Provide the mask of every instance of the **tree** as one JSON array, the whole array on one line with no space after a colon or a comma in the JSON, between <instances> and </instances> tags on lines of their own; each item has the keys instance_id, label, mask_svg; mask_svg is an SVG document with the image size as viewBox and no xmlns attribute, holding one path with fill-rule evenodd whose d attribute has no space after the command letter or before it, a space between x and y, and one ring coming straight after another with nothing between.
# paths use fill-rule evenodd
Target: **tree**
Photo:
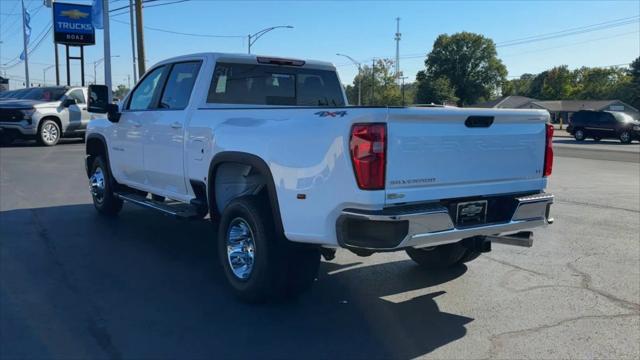
<instances>
[{"instance_id":1,"label":"tree","mask_svg":"<svg viewBox=\"0 0 640 360\"><path fill-rule=\"evenodd\" d=\"M129 88L122 84L121 84L119 85L118 85L113 95L115 99L116 98L119 99L123 99L127 94L129 92Z\"/></svg>"},{"instance_id":2,"label":"tree","mask_svg":"<svg viewBox=\"0 0 640 360\"><path fill-rule=\"evenodd\" d=\"M451 35L443 34L439 36L434 43L432 51L428 54L425 63L426 68L425 73L433 79L446 78L454 90L458 105L461 106L475 103L480 99L484 98L488 99L495 95L500 86L506 79L507 69L497 57L495 42L481 35L467 32L462 32Z\"/></svg>"},{"instance_id":3,"label":"tree","mask_svg":"<svg viewBox=\"0 0 640 360\"><path fill-rule=\"evenodd\" d=\"M362 81L362 105L401 105L402 99L400 89L396 82L396 78L393 72L394 62L389 59L379 59L375 61L375 66L372 72L372 67L367 65L363 65L359 74L354 78L353 85L347 86L345 90L350 104L357 104L359 81Z\"/></svg>"},{"instance_id":4,"label":"tree","mask_svg":"<svg viewBox=\"0 0 640 360\"><path fill-rule=\"evenodd\" d=\"M625 86L622 89L616 90L624 93L625 94L619 97L637 109L640 109L640 56L631 63L629 72L630 78L629 84Z\"/></svg>"},{"instance_id":5,"label":"tree","mask_svg":"<svg viewBox=\"0 0 640 360\"><path fill-rule=\"evenodd\" d=\"M576 93L575 97L578 99L611 99L618 96L613 95L622 87L626 87L627 84L631 82L631 77L625 69L616 67L602 68L597 67L593 68L583 67L574 71L577 82Z\"/></svg>"},{"instance_id":6,"label":"tree","mask_svg":"<svg viewBox=\"0 0 640 360\"><path fill-rule=\"evenodd\" d=\"M424 71L419 71L416 76L416 84L415 103L422 104L428 104L432 103L437 104L443 104L447 102L456 102L459 100L455 95L455 90L452 86L448 78L442 77L435 78L429 75Z\"/></svg>"},{"instance_id":7,"label":"tree","mask_svg":"<svg viewBox=\"0 0 640 360\"><path fill-rule=\"evenodd\" d=\"M502 84L501 90L502 96L518 95L519 96L530 96L531 86L532 82L536 75L525 73L519 78L506 81Z\"/></svg>"}]
</instances>

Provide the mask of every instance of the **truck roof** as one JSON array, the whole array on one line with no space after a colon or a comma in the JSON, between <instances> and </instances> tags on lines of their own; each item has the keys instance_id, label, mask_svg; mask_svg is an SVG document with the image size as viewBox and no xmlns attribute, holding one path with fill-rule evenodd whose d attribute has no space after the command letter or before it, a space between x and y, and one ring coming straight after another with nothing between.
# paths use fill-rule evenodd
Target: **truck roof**
<instances>
[{"instance_id":1,"label":"truck roof","mask_svg":"<svg viewBox=\"0 0 640 360\"><path fill-rule=\"evenodd\" d=\"M324 61L300 59L277 56L273 56L250 54L231 53L209 52L203 53L196 53L179 56L163 60L155 64L154 67L161 64L187 60L197 58L209 58L213 60L220 60L243 63L256 63L259 58L264 58L283 59L304 61L303 67L330 70L335 70L335 67L332 63Z\"/></svg>"}]
</instances>

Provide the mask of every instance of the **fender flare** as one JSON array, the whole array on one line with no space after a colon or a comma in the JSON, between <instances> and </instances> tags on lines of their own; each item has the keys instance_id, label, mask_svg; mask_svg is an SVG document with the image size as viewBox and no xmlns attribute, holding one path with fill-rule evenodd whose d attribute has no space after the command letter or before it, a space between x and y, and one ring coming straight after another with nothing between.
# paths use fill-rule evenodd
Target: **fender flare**
<instances>
[{"instance_id":1,"label":"fender flare","mask_svg":"<svg viewBox=\"0 0 640 360\"><path fill-rule=\"evenodd\" d=\"M255 168L267 178L266 185L268 198L274 219L276 231L284 236L284 230L273 176L269 167L265 161L258 156L249 153L232 151L225 151L216 154L210 163L207 182L207 188L209 208L211 214L220 217L220 213L216 207L215 191L213 191L213 187L215 179L215 174L219 165L223 163L230 162L245 164Z\"/></svg>"},{"instance_id":2,"label":"fender flare","mask_svg":"<svg viewBox=\"0 0 640 360\"><path fill-rule=\"evenodd\" d=\"M88 151L88 147L91 142L97 140L101 143L104 150L105 161L107 162L107 166L110 174L113 174L111 167L108 148L106 139L102 134L92 133L87 136L85 140L85 166L88 178L91 170L89 165L90 155Z\"/></svg>"}]
</instances>

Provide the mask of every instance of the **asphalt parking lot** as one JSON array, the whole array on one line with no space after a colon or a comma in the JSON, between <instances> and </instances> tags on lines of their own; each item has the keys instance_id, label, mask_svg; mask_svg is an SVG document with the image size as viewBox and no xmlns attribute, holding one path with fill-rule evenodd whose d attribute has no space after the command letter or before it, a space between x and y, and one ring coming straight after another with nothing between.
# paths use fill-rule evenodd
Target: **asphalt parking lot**
<instances>
[{"instance_id":1,"label":"asphalt parking lot","mask_svg":"<svg viewBox=\"0 0 640 360\"><path fill-rule=\"evenodd\" d=\"M621 358L638 359L640 354L640 144L621 146L610 143L576 145L557 138L555 165L549 191L556 195L553 226L536 231L533 249L494 245L493 251L459 269L432 274L417 267L402 251L362 258L341 250L333 262L323 262L315 287L295 302L276 305L249 306L238 303L227 290L213 254L214 232L208 222L184 222L128 205L116 220L99 217L91 204L83 163L84 144L71 141L49 149L28 144L0 148L0 358L29 358L154 359L167 358L395 358Z\"/></svg>"}]
</instances>

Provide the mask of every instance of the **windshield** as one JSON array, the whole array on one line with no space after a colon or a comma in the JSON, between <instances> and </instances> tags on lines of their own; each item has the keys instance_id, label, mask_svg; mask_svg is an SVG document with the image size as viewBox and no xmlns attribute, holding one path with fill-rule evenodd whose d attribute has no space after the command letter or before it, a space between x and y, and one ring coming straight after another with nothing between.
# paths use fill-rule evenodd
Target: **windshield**
<instances>
[{"instance_id":1,"label":"windshield","mask_svg":"<svg viewBox=\"0 0 640 360\"><path fill-rule=\"evenodd\" d=\"M19 98L29 100L48 101L56 101L60 100L67 90L68 89L62 88L33 88Z\"/></svg>"},{"instance_id":2,"label":"windshield","mask_svg":"<svg viewBox=\"0 0 640 360\"><path fill-rule=\"evenodd\" d=\"M624 113L618 112L611 112L615 118L619 121L624 122L631 122L635 120L630 116Z\"/></svg>"}]
</instances>

